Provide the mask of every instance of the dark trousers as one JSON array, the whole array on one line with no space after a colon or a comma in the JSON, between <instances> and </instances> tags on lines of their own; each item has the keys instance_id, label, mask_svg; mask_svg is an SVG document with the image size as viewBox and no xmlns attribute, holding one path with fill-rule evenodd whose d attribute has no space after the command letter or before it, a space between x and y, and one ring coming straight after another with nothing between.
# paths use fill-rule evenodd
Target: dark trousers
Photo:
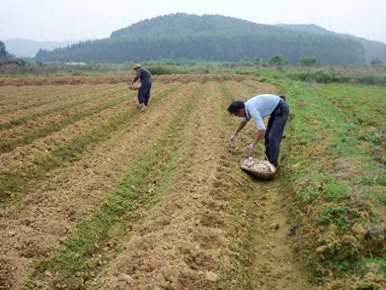
<instances>
[{"instance_id":1,"label":"dark trousers","mask_svg":"<svg viewBox=\"0 0 386 290\"><path fill-rule=\"evenodd\" d=\"M150 98L150 94L152 83L150 82L145 82L147 83L142 83L140 88L138 91L138 96L137 94L139 104L143 104L147 106Z\"/></svg>"},{"instance_id":2,"label":"dark trousers","mask_svg":"<svg viewBox=\"0 0 386 290\"><path fill-rule=\"evenodd\" d=\"M289 109L288 105L284 100L280 100L279 104L272 113L269 119L265 135L265 139L266 155L268 159L272 164L276 166L278 165L278 161L280 149L280 146L284 130L288 117L289 113Z\"/></svg>"}]
</instances>

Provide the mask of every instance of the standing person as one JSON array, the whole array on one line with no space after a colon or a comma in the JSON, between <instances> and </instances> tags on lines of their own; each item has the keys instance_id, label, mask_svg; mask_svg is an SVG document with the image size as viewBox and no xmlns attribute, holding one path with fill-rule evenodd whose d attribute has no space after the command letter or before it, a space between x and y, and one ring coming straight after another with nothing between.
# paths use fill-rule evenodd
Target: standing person
<instances>
[{"instance_id":1,"label":"standing person","mask_svg":"<svg viewBox=\"0 0 386 290\"><path fill-rule=\"evenodd\" d=\"M241 122L237 129L230 139L231 143L235 142L238 134L245 126L250 119L253 118L257 129L254 142L246 146L247 151L250 155L257 143L264 137L265 139L265 151L267 159L276 167L278 166L278 160L280 148L280 144L282 139L283 133L289 114L289 108L283 96L267 94L258 95L245 102L239 101L233 101L229 106L227 110L232 115L242 118ZM269 116L267 128L264 123L263 118Z\"/></svg>"},{"instance_id":2,"label":"standing person","mask_svg":"<svg viewBox=\"0 0 386 290\"><path fill-rule=\"evenodd\" d=\"M135 82L139 79L141 84L140 88L138 90L138 100L139 104L141 107L141 111L144 112L147 110L150 97L151 87L152 87L151 74L147 69L143 68L142 68L140 64L134 64L133 67L136 73L136 75L131 84L133 86Z\"/></svg>"}]
</instances>

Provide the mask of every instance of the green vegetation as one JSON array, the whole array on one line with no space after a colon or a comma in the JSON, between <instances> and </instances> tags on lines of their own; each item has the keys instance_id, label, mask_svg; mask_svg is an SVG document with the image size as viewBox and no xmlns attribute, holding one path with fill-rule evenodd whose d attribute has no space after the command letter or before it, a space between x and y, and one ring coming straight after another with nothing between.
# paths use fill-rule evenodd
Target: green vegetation
<instances>
[{"instance_id":1,"label":"green vegetation","mask_svg":"<svg viewBox=\"0 0 386 290\"><path fill-rule=\"evenodd\" d=\"M316 58L304 57L306 58L304 58L300 60L300 64L304 66L313 66L317 64L317 62Z\"/></svg>"},{"instance_id":2,"label":"green vegetation","mask_svg":"<svg viewBox=\"0 0 386 290\"><path fill-rule=\"evenodd\" d=\"M385 149L383 145L385 141L384 120L386 104L385 88L383 86L342 83L321 84L293 81L289 80L296 72L294 68L290 73L284 71L268 72L267 77L287 91L287 95L294 118L291 122L287 132L288 142L287 177L289 186L293 188L298 205L298 219L301 226L299 242L303 245L307 254L306 260L316 272L322 281L327 282L333 279L347 279L364 276L369 272L362 262L370 259L377 269L384 269L383 258L386 252L383 235L385 216L378 215L385 210ZM265 72L260 70L261 76Z\"/></svg>"},{"instance_id":3,"label":"green vegetation","mask_svg":"<svg viewBox=\"0 0 386 290\"><path fill-rule=\"evenodd\" d=\"M268 62L269 65L281 65L285 64L285 60L283 60L283 58L279 56L275 56L271 58L270 58Z\"/></svg>"},{"instance_id":4,"label":"green vegetation","mask_svg":"<svg viewBox=\"0 0 386 290\"><path fill-rule=\"evenodd\" d=\"M0 41L0 61L9 59L11 56L7 51L4 42Z\"/></svg>"}]
</instances>

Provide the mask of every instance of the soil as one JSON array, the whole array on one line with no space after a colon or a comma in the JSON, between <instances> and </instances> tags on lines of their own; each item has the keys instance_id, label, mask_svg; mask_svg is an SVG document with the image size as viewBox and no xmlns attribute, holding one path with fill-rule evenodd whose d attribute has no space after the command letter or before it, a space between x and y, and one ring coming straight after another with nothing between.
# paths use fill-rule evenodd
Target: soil
<instances>
[{"instance_id":1,"label":"soil","mask_svg":"<svg viewBox=\"0 0 386 290\"><path fill-rule=\"evenodd\" d=\"M155 189L155 204L150 206L137 207L136 219L130 220L126 235L112 233L112 239L123 248L111 254L107 264L101 266L99 273L88 281L63 285L64 289L201 289L308 289L315 288L307 279L307 274L295 256L288 233L293 226L288 219L289 203L280 178L268 183L253 179L240 170L239 164L244 144L252 134L252 124L235 149L229 145L228 137L237 125L225 111L229 101L236 98L244 99L259 93L275 92L276 87L250 80L246 86L244 77L233 78L209 75L178 75L158 78L166 87L178 83L184 84L169 96L163 98L146 113L139 113L132 118L128 126L115 132L108 140L103 142L69 166L54 170L17 204L11 204L0 212L0 289L22 289L28 279L35 279L31 275L39 261L50 258L55 250L74 231L81 221L86 219L101 205L107 194L117 186L140 152L150 150L157 138L164 136L167 127L178 113L177 109L187 102L193 102L192 110L182 119L180 132L183 143L178 149L177 161L170 182L163 191ZM1 161L6 168L30 162L32 156L82 133L112 115L127 108L115 107L75 123L62 130L1 156ZM119 83L124 79L117 78L65 78L0 80L0 84L13 86L77 84L86 82ZM47 273L42 289L50 289L51 273ZM162 178L163 172L157 172L155 165L154 179ZM130 100L130 106L135 105L135 100ZM158 94L154 93L152 98L156 99Z\"/></svg>"}]
</instances>

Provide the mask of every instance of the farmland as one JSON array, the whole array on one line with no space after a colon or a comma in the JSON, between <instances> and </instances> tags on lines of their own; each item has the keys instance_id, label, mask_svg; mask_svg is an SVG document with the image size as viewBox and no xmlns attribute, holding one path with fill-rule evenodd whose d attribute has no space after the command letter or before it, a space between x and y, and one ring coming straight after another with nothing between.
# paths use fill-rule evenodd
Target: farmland
<instances>
[{"instance_id":1,"label":"farmland","mask_svg":"<svg viewBox=\"0 0 386 290\"><path fill-rule=\"evenodd\" d=\"M41 77L27 76L0 78L0 289L306 289L360 289L365 286L381 289L384 285L386 272L384 235L385 223L385 141L384 120L386 104L385 87L381 85L308 83L267 75L229 73L166 75L155 77L149 111L141 114L136 107L136 92L128 91L124 75ZM279 175L272 182L257 181L239 170L239 160L254 131L251 123L233 147L227 139L238 124L225 110L232 99L245 99L260 93L286 94L293 113L283 143ZM256 155L262 157L263 152L261 143Z\"/></svg>"}]
</instances>

